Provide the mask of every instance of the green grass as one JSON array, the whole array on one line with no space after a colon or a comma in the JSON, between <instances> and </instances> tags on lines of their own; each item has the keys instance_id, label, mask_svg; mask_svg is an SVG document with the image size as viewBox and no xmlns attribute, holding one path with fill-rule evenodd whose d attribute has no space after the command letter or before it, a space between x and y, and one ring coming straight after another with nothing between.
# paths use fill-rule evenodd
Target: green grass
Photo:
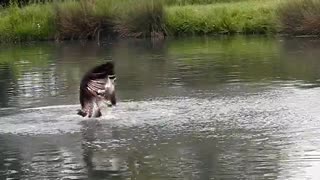
<instances>
[{"instance_id":1,"label":"green grass","mask_svg":"<svg viewBox=\"0 0 320 180\"><path fill-rule=\"evenodd\" d=\"M223 34L244 33L249 34L273 33L277 31L277 17L274 9L277 7L278 1L270 1L263 3L259 1L247 1L249 2L226 3L207 5L170 6L166 8L167 20L167 26L171 33L175 35L188 34Z\"/></svg>"},{"instance_id":2,"label":"green grass","mask_svg":"<svg viewBox=\"0 0 320 180\"><path fill-rule=\"evenodd\" d=\"M14 5L6 9L2 9L0 13L1 16L0 21L0 41L14 41L35 40L39 40L52 39L55 32L54 13L52 5L47 4L43 5L32 4L24 8L20 8Z\"/></svg>"}]
</instances>

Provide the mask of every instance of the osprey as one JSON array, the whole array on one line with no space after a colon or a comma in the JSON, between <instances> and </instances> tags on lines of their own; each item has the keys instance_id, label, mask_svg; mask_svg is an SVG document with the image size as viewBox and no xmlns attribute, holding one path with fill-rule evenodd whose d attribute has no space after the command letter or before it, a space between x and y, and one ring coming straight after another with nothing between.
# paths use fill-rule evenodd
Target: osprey
<instances>
[{"instance_id":1,"label":"osprey","mask_svg":"<svg viewBox=\"0 0 320 180\"><path fill-rule=\"evenodd\" d=\"M84 117L99 117L102 115L100 109L100 103L106 101L111 102L111 106L116 105L115 88L115 83L116 77L114 71L114 66L112 62L107 62L107 63L97 66L92 69L85 74L81 81L80 86L80 98L79 96L81 106L81 110L78 110L78 114Z\"/></svg>"}]
</instances>

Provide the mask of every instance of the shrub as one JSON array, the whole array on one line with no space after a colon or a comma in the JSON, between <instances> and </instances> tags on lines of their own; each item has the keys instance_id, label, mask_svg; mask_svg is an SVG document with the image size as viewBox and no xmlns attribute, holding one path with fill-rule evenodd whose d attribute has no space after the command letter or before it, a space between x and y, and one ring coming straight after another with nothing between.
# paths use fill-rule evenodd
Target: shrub
<instances>
[{"instance_id":1,"label":"shrub","mask_svg":"<svg viewBox=\"0 0 320 180\"><path fill-rule=\"evenodd\" d=\"M153 37L162 38L167 35L165 24L164 5L162 1L156 0L137 0L135 1L127 2L126 7L124 13L120 17L117 25L115 29L120 35L122 37Z\"/></svg>"},{"instance_id":2,"label":"shrub","mask_svg":"<svg viewBox=\"0 0 320 180\"><path fill-rule=\"evenodd\" d=\"M283 32L297 35L301 34L308 35L320 35L320 1L318 0L291 0L284 3L279 6L279 15L282 26L282 28Z\"/></svg>"}]
</instances>

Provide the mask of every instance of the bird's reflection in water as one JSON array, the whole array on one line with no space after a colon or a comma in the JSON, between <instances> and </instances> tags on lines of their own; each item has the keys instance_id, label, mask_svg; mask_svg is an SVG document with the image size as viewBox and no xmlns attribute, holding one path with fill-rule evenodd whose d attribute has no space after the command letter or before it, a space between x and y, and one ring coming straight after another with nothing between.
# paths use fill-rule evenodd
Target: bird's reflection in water
<instances>
[{"instance_id":1,"label":"bird's reflection in water","mask_svg":"<svg viewBox=\"0 0 320 180\"><path fill-rule=\"evenodd\" d=\"M82 126L81 131L83 138L82 144L83 154L83 159L85 164L88 171L88 179L103 179L107 178L114 179L123 179L122 174L124 171L124 163L122 159L114 153L110 151L106 148L106 149L100 146L98 135L99 137L99 133L102 134L102 126L99 120L95 120L91 119L92 120L87 120L82 122ZM110 137L107 136L103 138L116 138L117 134L117 130L111 127L109 133ZM103 130L105 133L105 128Z\"/></svg>"}]
</instances>

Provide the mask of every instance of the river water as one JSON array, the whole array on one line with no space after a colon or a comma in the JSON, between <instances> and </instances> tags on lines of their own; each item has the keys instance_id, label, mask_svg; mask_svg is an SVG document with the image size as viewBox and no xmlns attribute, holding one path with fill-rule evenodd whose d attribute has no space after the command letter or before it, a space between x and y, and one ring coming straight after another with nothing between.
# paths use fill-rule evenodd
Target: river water
<instances>
[{"instance_id":1,"label":"river water","mask_svg":"<svg viewBox=\"0 0 320 180\"><path fill-rule=\"evenodd\" d=\"M312 39L251 36L234 36L236 37L190 38L169 39L165 41L125 40L103 42L98 46L96 42L74 42L52 43L45 42L10 45L1 45L0 50L0 179L88 179L92 180L113 179L163 180L174 179L206 180L212 179L320 179L320 40ZM104 109L102 118L86 119L75 114L79 107L78 90L81 77L89 68L112 59L116 66L118 103L116 107Z\"/></svg>"}]
</instances>

